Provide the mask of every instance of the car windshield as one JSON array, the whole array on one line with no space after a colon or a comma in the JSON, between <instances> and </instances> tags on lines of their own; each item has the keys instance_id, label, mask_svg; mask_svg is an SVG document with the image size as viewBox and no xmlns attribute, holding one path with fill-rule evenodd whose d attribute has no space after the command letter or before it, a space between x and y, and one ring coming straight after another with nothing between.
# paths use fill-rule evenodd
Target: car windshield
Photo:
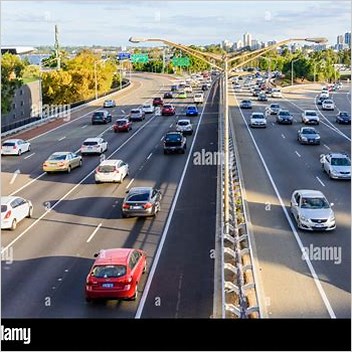
<instances>
[{"instance_id":1,"label":"car windshield","mask_svg":"<svg viewBox=\"0 0 352 352\"><path fill-rule=\"evenodd\" d=\"M170 105L164 105L164 108L167 109L172 109L172 106Z\"/></svg>"},{"instance_id":2,"label":"car windshield","mask_svg":"<svg viewBox=\"0 0 352 352\"><path fill-rule=\"evenodd\" d=\"M134 114L139 114L140 112L140 110L136 110L138 109L134 110L131 110L131 113Z\"/></svg>"},{"instance_id":3,"label":"car windshield","mask_svg":"<svg viewBox=\"0 0 352 352\"><path fill-rule=\"evenodd\" d=\"M165 137L165 141L170 142L177 142L181 141L181 136L178 134L170 134Z\"/></svg>"},{"instance_id":4,"label":"car windshield","mask_svg":"<svg viewBox=\"0 0 352 352\"><path fill-rule=\"evenodd\" d=\"M101 118L105 115L101 112L95 112L93 115L93 117L97 118Z\"/></svg>"},{"instance_id":5,"label":"car windshield","mask_svg":"<svg viewBox=\"0 0 352 352\"><path fill-rule=\"evenodd\" d=\"M252 118L257 119L264 119L265 118L264 115L260 114L254 114L253 113Z\"/></svg>"},{"instance_id":6,"label":"car windshield","mask_svg":"<svg viewBox=\"0 0 352 352\"><path fill-rule=\"evenodd\" d=\"M143 192L139 193L138 193L130 195L127 199L127 201L131 202L138 201L148 201L149 199L149 192Z\"/></svg>"},{"instance_id":7,"label":"car windshield","mask_svg":"<svg viewBox=\"0 0 352 352\"><path fill-rule=\"evenodd\" d=\"M306 112L306 116L316 116L317 115L316 112Z\"/></svg>"},{"instance_id":8,"label":"car windshield","mask_svg":"<svg viewBox=\"0 0 352 352\"><path fill-rule=\"evenodd\" d=\"M111 172L115 171L115 166L111 165L102 165L98 167L98 172L103 172L103 173L107 172Z\"/></svg>"},{"instance_id":9,"label":"car windshield","mask_svg":"<svg viewBox=\"0 0 352 352\"><path fill-rule=\"evenodd\" d=\"M303 129L302 132L302 134L317 134L317 132L313 129Z\"/></svg>"},{"instance_id":10,"label":"car windshield","mask_svg":"<svg viewBox=\"0 0 352 352\"><path fill-rule=\"evenodd\" d=\"M328 202L327 202L325 198L319 197L315 197L317 198L302 198L301 208L314 209L322 209L322 208L326 209L330 207Z\"/></svg>"},{"instance_id":11,"label":"car windshield","mask_svg":"<svg viewBox=\"0 0 352 352\"><path fill-rule=\"evenodd\" d=\"M117 120L116 123L118 126L122 126L126 124L128 122L125 120Z\"/></svg>"},{"instance_id":12,"label":"car windshield","mask_svg":"<svg viewBox=\"0 0 352 352\"><path fill-rule=\"evenodd\" d=\"M1 213L6 212L7 208L7 205L1 205Z\"/></svg>"},{"instance_id":13,"label":"car windshield","mask_svg":"<svg viewBox=\"0 0 352 352\"><path fill-rule=\"evenodd\" d=\"M96 141L86 141L82 144L85 146L91 146L96 145L99 143Z\"/></svg>"},{"instance_id":14,"label":"car windshield","mask_svg":"<svg viewBox=\"0 0 352 352\"><path fill-rule=\"evenodd\" d=\"M47 159L50 160L66 160L66 155L60 154L55 154L57 155L52 155Z\"/></svg>"},{"instance_id":15,"label":"car windshield","mask_svg":"<svg viewBox=\"0 0 352 352\"><path fill-rule=\"evenodd\" d=\"M184 121L179 121L177 124L180 126L187 126L189 123L190 122Z\"/></svg>"},{"instance_id":16,"label":"car windshield","mask_svg":"<svg viewBox=\"0 0 352 352\"><path fill-rule=\"evenodd\" d=\"M188 107L188 110L196 110L196 107L190 106L192 107Z\"/></svg>"},{"instance_id":17,"label":"car windshield","mask_svg":"<svg viewBox=\"0 0 352 352\"><path fill-rule=\"evenodd\" d=\"M342 117L348 118L349 116L350 115L346 112L341 112L340 115Z\"/></svg>"},{"instance_id":18,"label":"car windshield","mask_svg":"<svg viewBox=\"0 0 352 352\"><path fill-rule=\"evenodd\" d=\"M117 278L122 276L126 274L126 267L121 265L103 265L99 266L95 266L91 275L97 278Z\"/></svg>"},{"instance_id":19,"label":"car windshield","mask_svg":"<svg viewBox=\"0 0 352 352\"><path fill-rule=\"evenodd\" d=\"M274 104L270 106L272 107L270 108L275 109L279 109L279 105L276 105Z\"/></svg>"},{"instance_id":20,"label":"car windshield","mask_svg":"<svg viewBox=\"0 0 352 352\"><path fill-rule=\"evenodd\" d=\"M331 161L331 165L336 166L350 166L351 164L350 160L346 158L332 158Z\"/></svg>"},{"instance_id":21,"label":"car windshield","mask_svg":"<svg viewBox=\"0 0 352 352\"><path fill-rule=\"evenodd\" d=\"M280 115L288 116L291 114L287 111L282 111L281 110Z\"/></svg>"},{"instance_id":22,"label":"car windshield","mask_svg":"<svg viewBox=\"0 0 352 352\"><path fill-rule=\"evenodd\" d=\"M250 104L250 101L246 100L243 100L242 103L245 104Z\"/></svg>"},{"instance_id":23,"label":"car windshield","mask_svg":"<svg viewBox=\"0 0 352 352\"><path fill-rule=\"evenodd\" d=\"M152 107L149 105L143 105L143 108L147 108L148 109Z\"/></svg>"},{"instance_id":24,"label":"car windshield","mask_svg":"<svg viewBox=\"0 0 352 352\"><path fill-rule=\"evenodd\" d=\"M15 144L14 142L5 142L1 145L5 147L6 146L12 147L16 145Z\"/></svg>"}]
</instances>

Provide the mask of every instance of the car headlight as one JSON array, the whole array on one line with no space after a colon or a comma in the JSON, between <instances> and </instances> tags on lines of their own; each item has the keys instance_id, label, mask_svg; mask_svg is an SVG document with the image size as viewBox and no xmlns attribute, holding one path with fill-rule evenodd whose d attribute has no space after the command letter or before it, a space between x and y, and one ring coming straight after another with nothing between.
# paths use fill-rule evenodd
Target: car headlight
<instances>
[{"instance_id":1,"label":"car headlight","mask_svg":"<svg viewBox=\"0 0 352 352\"><path fill-rule=\"evenodd\" d=\"M331 173L334 175L338 175L339 173L337 170L333 169L332 168Z\"/></svg>"},{"instance_id":2,"label":"car headlight","mask_svg":"<svg viewBox=\"0 0 352 352\"><path fill-rule=\"evenodd\" d=\"M329 217L329 221L335 221L335 217L336 216L332 215Z\"/></svg>"},{"instance_id":3,"label":"car headlight","mask_svg":"<svg viewBox=\"0 0 352 352\"><path fill-rule=\"evenodd\" d=\"M308 218L304 217L306 216L301 215L300 218L300 220L304 221L308 221Z\"/></svg>"},{"instance_id":4,"label":"car headlight","mask_svg":"<svg viewBox=\"0 0 352 352\"><path fill-rule=\"evenodd\" d=\"M307 137L302 136L301 138L303 141L307 141Z\"/></svg>"},{"instance_id":5,"label":"car headlight","mask_svg":"<svg viewBox=\"0 0 352 352\"><path fill-rule=\"evenodd\" d=\"M320 136L316 136L316 139L319 140L320 138Z\"/></svg>"}]
</instances>

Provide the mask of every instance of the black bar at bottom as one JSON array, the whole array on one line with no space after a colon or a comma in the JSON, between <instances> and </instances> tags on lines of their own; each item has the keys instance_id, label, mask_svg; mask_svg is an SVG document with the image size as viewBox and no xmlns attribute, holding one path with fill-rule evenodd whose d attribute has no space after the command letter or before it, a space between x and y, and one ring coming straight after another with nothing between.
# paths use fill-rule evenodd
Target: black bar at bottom
<instances>
[{"instance_id":1,"label":"black bar at bottom","mask_svg":"<svg viewBox=\"0 0 352 352\"><path fill-rule=\"evenodd\" d=\"M241 350L262 351L271 350L290 351L294 350L315 351L351 351L351 319L345 319L301 319L289 320L269 319L247 320L231 320L165 319L108 319L104 320L90 319L1 319L1 346L4 351L19 350L44 350L48 351L67 350L106 351L135 350L190 350L235 351ZM27 337L27 341L5 341L10 336L11 331L13 337ZM28 341L28 331L30 327L30 343L24 344ZM26 328L17 331L7 328Z\"/></svg>"}]
</instances>

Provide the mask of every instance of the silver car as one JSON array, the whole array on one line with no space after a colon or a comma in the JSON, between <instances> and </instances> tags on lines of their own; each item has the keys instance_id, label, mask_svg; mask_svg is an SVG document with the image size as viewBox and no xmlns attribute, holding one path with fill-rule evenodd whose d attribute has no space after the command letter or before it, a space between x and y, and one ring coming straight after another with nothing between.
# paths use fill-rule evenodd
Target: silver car
<instances>
[{"instance_id":1,"label":"silver car","mask_svg":"<svg viewBox=\"0 0 352 352\"><path fill-rule=\"evenodd\" d=\"M329 204L322 192L315 190L309 190L301 189L293 192L290 204L292 214L297 223L299 229L311 231L330 231L336 229L335 216L332 209L333 203Z\"/></svg>"},{"instance_id":2,"label":"silver car","mask_svg":"<svg viewBox=\"0 0 352 352\"><path fill-rule=\"evenodd\" d=\"M351 179L351 160L348 154L342 153L329 153L320 155L320 160L323 169L328 175L332 179Z\"/></svg>"},{"instance_id":3,"label":"silver car","mask_svg":"<svg viewBox=\"0 0 352 352\"><path fill-rule=\"evenodd\" d=\"M162 197L160 190L156 189L152 187L134 187L129 190L127 195L124 200L122 206L122 217L124 218L132 216L137 217L155 216L160 210L160 202Z\"/></svg>"},{"instance_id":4,"label":"silver car","mask_svg":"<svg viewBox=\"0 0 352 352\"><path fill-rule=\"evenodd\" d=\"M193 133L193 127L189 119L181 119L177 121L176 126L176 131L178 132L182 132L183 134L187 134L192 135Z\"/></svg>"}]
</instances>

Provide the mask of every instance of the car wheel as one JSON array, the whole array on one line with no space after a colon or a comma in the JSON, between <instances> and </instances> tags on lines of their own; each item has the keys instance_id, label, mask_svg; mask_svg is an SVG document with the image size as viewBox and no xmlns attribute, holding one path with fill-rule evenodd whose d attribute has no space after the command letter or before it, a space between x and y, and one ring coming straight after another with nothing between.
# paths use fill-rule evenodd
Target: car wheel
<instances>
[{"instance_id":1,"label":"car wheel","mask_svg":"<svg viewBox=\"0 0 352 352\"><path fill-rule=\"evenodd\" d=\"M10 228L12 231L16 229L17 227L17 223L16 219L13 219L11 226L11 228Z\"/></svg>"},{"instance_id":2,"label":"car wheel","mask_svg":"<svg viewBox=\"0 0 352 352\"><path fill-rule=\"evenodd\" d=\"M96 184L100 184L100 181L96 180L95 181Z\"/></svg>"},{"instance_id":3,"label":"car wheel","mask_svg":"<svg viewBox=\"0 0 352 352\"><path fill-rule=\"evenodd\" d=\"M146 272L147 268L147 262L145 259L145 262L142 273L144 274Z\"/></svg>"},{"instance_id":4,"label":"car wheel","mask_svg":"<svg viewBox=\"0 0 352 352\"><path fill-rule=\"evenodd\" d=\"M331 173L329 169L328 174L329 178L332 179Z\"/></svg>"},{"instance_id":5,"label":"car wheel","mask_svg":"<svg viewBox=\"0 0 352 352\"><path fill-rule=\"evenodd\" d=\"M79 162L79 167L81 167L83 163L81 159Z\"/></svg>"},{"instance_id":6,"label":"car wheel","mask_svg":"<svg viewBox=\"0 0 352 352\"><path fill-rule=\"evenodd\" d=\"M138 295L138 284L136 283L135 287L135 291L133 297L132 295L131 300L135 301L136 299L137 301Z\"/></svg>"},{"instance_id":7,"label":"car wheel","mask_svg":"<svg viewBox=\"0 0 352 352\"><path fill-rule=\"evenodd\" d=\"M70 173L71 171L71 166L69 166L67 170L67 173Z\"/></svg>"},{"instance_id":8,"label":"car wheel","mask_svg":"<svg viewBox=\"0 0 352 352\"><path fill-rule=\"evenodd\" d=\"M28 213L27 218L31 218L33 214L33 207L30 207Z\"/></svg>"},{"instance_id":9,"label":"car wheel","mask_svg":"<svg viewBox=\"0 0 352 352\"><path fill-rule=\"evenodd\" d=\"M18 151L18 155L19 157L22 153L20 147Z\"/></svg>"},{"instance_id":10,"label":"car wheel","mask_svg":"<svg viewBox=\"0 0 352 352\"><path fill-rule=\"evenodd\" d=\"M85 297L85 301L88 303L92 302L91 298L87 297Z\"/></svg>"},{"instance_id":11,"label":"car wheel","mask_svg":"<svg viewBox=\"0 0 352 352\"><path fill-rule=\"evenodd\" d=\"M29 144L27 151L30 152L31 148L31 146Z\"/></svg>"},{"instance_id":12,"label":"car wheel","mask_svg":"<svg viewBox=\"0 0 352 352\"><path fill-rule=\"evenodd\" d=\"M128 218L128 215L124 213L122 213L122 218Z\"/></svg>"}]
</instances>

